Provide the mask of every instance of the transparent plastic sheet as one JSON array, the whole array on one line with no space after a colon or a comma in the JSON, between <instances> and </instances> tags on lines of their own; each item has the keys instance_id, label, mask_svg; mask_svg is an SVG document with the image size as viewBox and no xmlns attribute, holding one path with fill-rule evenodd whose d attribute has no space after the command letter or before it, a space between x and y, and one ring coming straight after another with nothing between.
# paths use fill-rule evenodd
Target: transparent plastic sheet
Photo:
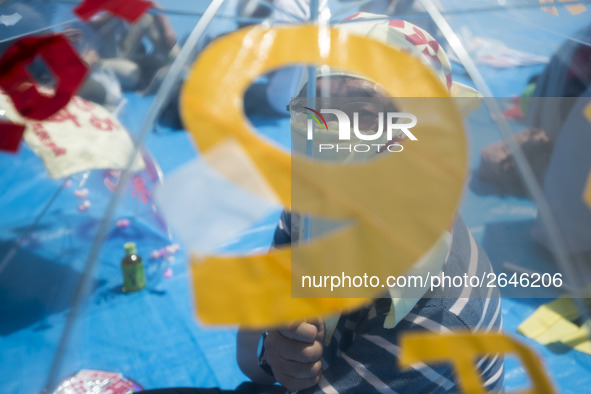
<instances>
[{"instance_id":1,"label":"transparent plastic sheet","mask_svg":"<svg viewBox=\"0 0 591 394\"><path fill-rule=\"evenodd\" d=\"M156 374L151 343L159 343L169 349L191 349L200 370L184 371L159 350L161 357L156 364L165 363L178 371L177 377L189 384L216 384L217 380L199 346L191 342L196 332L187 299L178 302L165 290L183 276L182 259L178 260L178 248L152 199L155 185L161 182L162 174L158 162L139 146L154 122L144 124L144 137L139 137L141 113L148 113L170 62L158 49L159 38L142 26L139 31L145 39L131 43L130 53L109 53L108 45L118 46L117 36L128 32L128 26L113 18L93 26L85 25L72 15L71 5L46 2L15 2L0 10L8 15L24 16L23 25L4 25L0 39L3 47L28 34L63 32L84 60L93 64L90 82L79 93L104 108L101 119L82 119L80 113L69 111L70 117L61 121L80 125L81 130L70 131L71 141L68 151L82 156L59 165L66 173L54 173L58 180L49 179L47 170L23 140L16 155L2 153L3 166L2 211L5 219L1 265L3 289L2 326L3 369L2 392L38 392L44 388L53 390L58 382L84 368L110 371L140 378L145 386L157 386L167 379L167 370ZM147 288L139 294L123 294L120 262L124 255L123 243L134 240L143 261ZM99 162L91 151L103 145L96 138L74 135L95 128L101 129L105 140L116 145L109 151L103 147L116 162ZM54 136L55 132L49 129L35 136L58 156L62 155L55 141L47 142L47 135ZM194 27L196 19L172 14L176 27ZM44 71L42 64L31 72L38 82L46 83ZM139 68L150 80L135 80L134 72ZM137 351L132 354L122 350L135 340ZM173 323L183 315L192 326ZM116 140L114 129L130 137ZM186 309L171 309L170 304L188 305ZM161 323L147 317L155 310ZM175 334L166 328L169 323L177 329ZM11 368L3 362L9 359L15 360ZM179 157L188 160L185 149ZM161 334L166 332L167 340L163 342ZM124 172L128 163L133 171ZM130 158L133 138L135 150Z\"/></svg>"},{"instance_id":2,"label":"transparent plastic sheet","mask_svg":"<svg viewBox=\"0 0 591 394\"><path fill-rule=\"evenodd\" d=\"M62 366L52 379L58 379L80 368L88 365L88 359L96 358L97 362L94 367L107 369L114 368L131 375L140 381L144 370L144 366L131 366L132 360L144 358L152 351L145 343L162 341L162 333L167 331L166 338L171 350L165 357L168 362L167 367L150 377L144 377L143 381L148 386L156 387L162 382L178 381L203 385L212 385L217 383L210 376L216 376L216 371L205 369L191 377L187 374L175 380L167 376L166 370L177 362L174 349L180 349L179 343L186 343L187 334L181 329L174 331L173 327L188 327L193 324L190 317L191 313L188 309L179 314L187 319L181 319L169 309L167 314L174 320L168 321L161 315L162 320L143 320L139 317L153 308L171 309L171 302L165 296L161 296L163 301L159 303L152 298L145 304L137 297L121 309L110 313L107 309L111 302L116 303L122 297L115 292L101 287L101 294L89 308L96 313L91 320L86 316L80 316L77 328L69 333L73 335L65 339L71 342L70 346L84 348L87 342L94 341L99 344L97 348L87 348L89 356L82 357L76 356L72 350L65 352L65 366ZM554 21L555 14L539 8L545 6L535 2L512 2L502 7L493 2L484 2L472 3L468 6L454 2L443 2L441 9L442 13L456 31L461 32L462 25L467 25L473 34L471 37L498 38L495 33L502 29L494 30L495 21L502 20L511 22L512 28L505 28L505 36L501 40L507 48L549 57L564 39L573 38L576 22L566 27L561 24L555 26L550 23L533 24L534 17L539 17L541 21ZM520 248L518 236L515 240L514 232L506 227L496 226L497 234L501 237L486 238L495 235L491 232L478 233L478 229L484 224L490 224L491 230L500 217L508 213L518 211L531 220L534 216L535 206L522 199L511 199L500 202L496 207L485 213L465 210L463 214L464 218L473 231L476 237L490 253L494 248L498 248L500 239L514 239L517 249L513 250L508 249L509 256L515 256L514 253L529 253ZM207 38L197 45L204 48L208 39L218 36L220 32L228 32L234 30L240 23L259 22L260 18L235 17L235 2L227 1L213 20L216 24L204 32ZM518 94L516 87L521 85L525 86L525 81L520 79L523 75L513 71L509 66L510 79L514 78L512 83L501 84L494 83L501 79L501 71L495 71L485 70L485 80L494 94ZM174 22L185 21L185 25L192 25L203 13L205 7L196 7L186 12L187 5L169 3L164 1L160 4L166 9L162 12L170 17ZM93 327L103 327L107 320L128 321L132 331L143 332L143 324L153 324L150 334L145 337L129 342L130 336L126 334L119 334L113 328L104 330L105 332L100 335L93 331ZM328 4L331 9L331 22L337 22L341 19L365 7L377 6L366 1L341 3L335 1ZM530 305L517 305L509 303L504 306L505 319L511 321L506 327L509 332L513 332L516 327L525 317L526 311L533 312ZM577 358L577 366L571 369L581 371L585 363L583 356L574 356L570 358L560 358L545 349L541 349L548 364L550 375L557 379L557 372L560 368L560 363L556 362L561 359L563 364ZM123 343L136 349L142 349L127 356L118 361L114 359L106 360L100 358L98 347L103 346L109 346L115 352ZM511 29L526 29L522 27L517 27L518 23L524 24L539 33L538 25L543 25L544 39L538 39L537 41L543 41L546 46L542 51L530 44L536 40L536 35L524 36ZM71 5L60 3L52 7L57 8L52 26L67 21L75 21L69 13ZM558 378L558 386L566 392L577 386L577 377L573 374ZM105 265L101 264L97 272L99 278L107 277L114 278L117 274L117 262ZM585 2L575 2L571 4L556 3L548 7L557 7L560 18L564 17L573 18L577 15L568 11L565 5L585 5ZM418 21L422 20L433 25L433 23L424 10L412 11L404 18L412 21ZM120 116L124 119L134 118L129 113L135 111L147 111L152 98L144 99L143 106L132 106ZM18 160L31 162L35 163L39 172L43 171L37 158L24 147ZM55 331L59 331L61 324L55 324L55 329L47 331L42 323L36 332L45 332L45 338L52 337L48 342L57 343L57 336ZM54 193L54 189L42 188L28 193L35 194L38 200L48 201L46 195ZM105 243L102 248L115 251L119 249L122 243L122 235L114 238L112 243ZM514 383L519 380L521 370L516 366L509 365L508 376L513 377L509 381ZM90 237L80 247L81 253L89 249L91 239L96 233L96 227L87 233ZM283 19L278 17L271 20L272 24L285 24L285 19L293 18L293 13L280 11L279 13L290 17ZM146 244L148 248L162 240L162 233L160 228L156 233L156 239L152 241L146 238ZM131 121L128 126L133 135L143 128L136 122ZM57 235L47 229L47 233L40 233L40 239L48 239ZM175 293L175 301L179 304L187 302L188 298ZM194 365L204 365L206 357L202 357L200 363L194 362L193 367L185 366L193 373L195 369ZM73 209L79 200L71 198L66 205ZM117 252L107 252L108 259L119 259ZM158 289L150 293L150 297L156 297L164 293ZM470 154L473 159L478 158L479 149L473 149ZM63 251L63 247L58 247L56 252L50 256L50 260ZM64 233L53 239L62 240L72 235ZM255 218L249 219L248 224L256 223L264 214ZM15 391L20 382L8 387L8 391ZM60 292L60 297L68 298L68 290ZM527 236L527 229L525 226L520 230L523 237ZM139 146L145 138L145 134L135 141ZM195 336L199 335L194 328L186 328ZM480 14L480 18L469 19L472 13ZM78 279L74 279L70 286L63 286L73 289ZM478 204L470 205L474 201L464 202L464 206L472 207ZM145 248L141 248L144 259L148 260L148 254L144 252ZM501 138L500 135L495 134L494 138L490 138L490 142ZM6 173L10 174L9 166L16 165L12 162L7 165ZM31 223L31 218L22 221L27 225ZM467 79L464 75L459 75L459 80ZM28 188L20 182L18 188ZM144 230L140 230L132 236L136 236L140 233L144 233ZM102 210L100 217L102 212L106 212L104 206L99 204ZM225 233L229 238L237 234ZM8 340L13 340L19 344L18 339L13 337ZM161 365L159 361L153 361L153 365ZM28 33L34 33L40 30L32 29ZM98 313L99 306L106 310ZM184 370L184 366L178 366L177 370ZM32 362L29 360L21 359L23 363ZM468 41L470 36L466 35L463 40ZM490 66L484 65L478 65L482 69ZM61 213L56 217L56 221L61 219ZM57 182L55 190L59 190L59 182ZM15 193L14 187L7 193ZM64 189L57 198L63 197ZM37 172L36 177L45 178ZM50 317L48 325L54 323ZM193 355L198 354L200 350L195 350ZM474 161L472 169L477 169ZM6 206L8 213L10 210L10 205ZM465 46L469 46L469 42L464 42ZM490 48L499 48L491 44ZM175 340L177 333L179 338L183 339ZM489 17L483 18L484 12ZM12 211L9 218L14 218ZM10 223L10 230L15 227ZM505 252L499 252L497 256L501 255ZM86 336L84 332L92 332ZM49 349L47 353L51 353L53 349ZM125 365L126 360L129 360L129 364ZM185 17L181 14L191 14ZM469 129L469 133L476 132ZM94 204L92 208L99 208ZM578 15L585 16L584 12ZM499 16L493 19L492 15ZM116 213L110 216L117 217ZM31 385L38 384L32 381ZM48 189L46 193L40 192ZM120 229L116 231L129 231ZM310 14L303 17L309 18ZM483 219L486 214L491 214ZM55 305L60 305L56 300ZM189 19L192 23L186 23ZM515 37L521 37L517 41ZM535 65L531 67L543 67ZM124 199L122 193L120 199ZM108 282L109 286L114 282ZM513 318L509 317L513 312ZM243 228L249 227L244 224ZM190 64L192 60L185 63ZM64 26L60 25L59 30ZM176 273L177 268L173 267ZM69 304L66 301L63 305ZM123 187L119 190L123 192ZM34 390L40 388L36 386ZM50 215L49 218L55 217ZM144 129L148 129L148 125Z\"/></svg>"},{"instance_id":3,"label":"transparent plastic sheet","mask_svg":"<svg viewBox=\"0 0 591 394\"><path fill-rule=\"evenodd\" d=\"M161 93L154 96L154 100L149 103L148 116L138 126L137 142L140 147L147 134L151 130L156 118L177 86L178 77L182 72L184 64L194 55L196 46L202 38L207 25L211 21L215 10L222 2L214 2L198 23L192 22L195 27L188 37L182 50L175 55L169 69L162 77L160 86L154 88ZM144 331L149 337L133 336L133 340L139 341L148 347L138 344L137 350L150 352L149 343L160 343L159 337L164 332L170 332L165 327L169 324L164 316L169 315L171 319L178 318L186 313L181 302L181 309L170 308L170 303L175 303L174 298L180 294L164 297L168 293L160 289L148 290L152 297L164 296L159 303L155 298L138 297L140 304L150 308L159 306L168 313L161 315L160 328L152 325L150 330ZM193 352L201 361L196 364L201 365L201 371L178 370L179 377L194 384L199 383L212 384L215 380L215 374L211 373L208 367L202 367L207 363L201 350L195 342L192 346ZM68 366L73 360L67 354L67 349L85 338L77 334L82 331L73 331L70 339L65 330L54 364L54 377L59 374L58 368L72 369ZM130 310L121 312L129 319L130 324L137 320L138 329L146 324L151 324L138 317L145 315L141 312L142 308L133 307L134 300L130 298ZM100 227L97 239L87 261L89 265L87 272L92 272L94 261L98 254L105 234L104 227ZM110 202L106 217L111 214L117 205L121 190L121 185L131 178L129 172L124 172L117 186L115 197ZM187 341L191 341L192 336L186 334L170 336L170 348L179 348L187 346ZM94 324L91 319L85 319L75 323L72 319L70 328L79 324L91 328ZM147 361L142 365L138 365L139 369L150 368L150 358L138 357ZM163 375L159 379L157 375L152 375L152 382L147 385L157 386ZM108 300L113 291L109 290L106 295ZM128 355L132 359L136 359L137 355ZM182 325L177 325L178 329L184 330ZM148 259L146 251L143 259ZM84 287L80 286L80 291L84 292ZM189 331L194 331L197 327L192 327ZM132 324L130 335L134 331ZM115 287L115 294L119 293ZM78 305L74 304L74 311ZM161 372L166 375L166 370ZM60 355L59 351L65 351Z\"/></svg>"},{"instance_id":4,"label":"transparent plastic sheet","mask_svg":"<svg viewBox=\"0 0 591 394\"><path fill-rule=\"evenodd\" d=\"M568 87L573 85L562 78L562 70L571 69L576 62L571 48L574 47L583 52L590 42L582 33L588 20L576 13L565 12L565 8L558 4L559 14L549 13L547 9L537 9L535 4L531 7L511 7L505 12L491 13L489 18L472 18L448 15L443 18L451 25L453 32L460 34L465 25L476 36L486 37L488 33L487 23L495 24L495 20L508 22L510 26L519 26L535 28L531 23L534 14L546 23L539 23L539 32L533 36L524 30L514 36L507 36L515 30L507 27L507 23L496 22L497 26L505 26L506 30L498 33L508 47L517 48L520 44L529 52L551 57L553 63L527 69L527 73L498 71L484 64L464 65L470 76L475 80L477 88L487 95L513 94L519 96L511 99L486 100L486 104L493 109L493 118L500 127L504 141L502 151L511 152L505 165L509 165L518 177L521 190L533 198L511 197L512 193L506 191L492 191L490 183L480 181L480 171L483 165L490 164L491 154L498 159L505 155L493 144L494 138L474 134L472 138L473 154L472 165L475 170L472 181L473 192L482 196L503 195L502 200L495 203L491 200L482 199L478 202L467 195L462 210L467 221L472 222L474 234L481 242L491 258L502 261L508 279L524 279L517 287L528 287L529 279L534 272L520 264L512 264L511 261L529 261L541 269L551 261L554 265L548 270L560 269L570 283L576 282L580 285L565 290L575 297L565 309L557 308L549 315L545 306L535 311L542 301L504 299L504 307L508 312L505 316L505 330L510 331L519 326L518 332L544 343L541 339L544 335L551 337L552 330L562 325L572 331L581 330L578 339L567 345L555 336L553 344L542 350L549 367L550 374L558 383L559 389L568 392L579 386L581 377L576 371L584 370L588 364L584 353L569 352L573 356L559 355L561 349L571 348L588 342L588 334L585 329L586 320L589 313L588 304L577 297L586 295L585 278L575 266L586 266L586 263L577 262L578 258L568 251L571 240L563 227L558 233L554 231L552 238L546 238L543 247L533 241L536 237L532 228L538 227L541 220L545 221L544 231L551 232L556 229L557 220L564 227L565 219L564 210L576 210L576 206L581 207L581 196L577 196L572 188L582 191L585 175L572 178L568 175L559 176L566 182L571 184L569 188L555 189L548 194L548 173L544 174L541 163L548 162L552 126L547 123L543 126L523 119L528 116L527 97L532 96L532 90L528 90L527 84L537 83L541 85L533 91L533 96L578 96L585 91L579 87L570 93L566 93ZM507 384L515 384L523 375L518 373L513 360L507 362ZM571 156L572 171L586 173L587 167L583 160ZM507 122L513 127L524 127L519 135L515 135L515 140L509 139ZM569 372L560 373L551 366L565 361L570 367ZM537 111L537 116L550 118L549 113L556 113L556 108L545 107L545 112ZM572 229L587 213L584 208L578 212L579 217L568 225ZM589 124L581 120L581 111L574 111L573 116L579 116L579 127L587 128ZM461 43L466 49L471 45L458 34L461 42L455 41L454 50ZM551 154L551 161L556 163L561 153L554 150ZM550 128L547 134L532 130L532 127ZM571 203L561 205L556 203L558 194L562 203L571 197ZM482 222L478 219L482 214L491 215L485 219L485 226L481 227ZM585 72L574 72L574 83ZM579 311L569 317L569 307ZM531 77L543 71L537 82ZM535 206L529 198L546 207ZM547 248L554 250L554 256L549 256ZM567 242L561 248L559 237ZM560 103L548 98L545 103ZM445 35L451 37L450 43L457 39L450 34ZM486 206L491 207L497 205L494 209L487 212ZM488 149L478 156L478 150ZM494 184L498 188L500 176ZM485 137L490 145L483 144ZM524 316L531 316L524 323ZM499 78L505 73L505 81ZM536 40L544 46L535 45ZM550 123L555 122L558 117L554 117ZM562 69L555 65L561 62ZM544 103L543 99L537 99L539 103ZM437 23L440 27L446 23ZM573 134L572 130L564 134ZM535 216L537 221L533 227ZM438 13L431 9L432 14ZM540 40L540 35L546 38ZM544 185L543 191L541 185L543 181ZM479 20L482 25L477 26Z\"/></svg>"},{"instance_id":5,"label":"transparent plastic sheet","mask_svg":"<svg viewBox=\"0 0 591 394\"><path fill-rule=\"evenodd\" d=\"M223 322L227 321L225 315L226 314L229 316L236 312L229 311L230 307L229 302L235 302L240 299L244 299L238 295L239 294L249 294L247 292L241 293L239 290L236 294L239 296L234 297L220 294L219 306L214 308L211 307L208 302L203 301L206 291L198 288L212 284L212 281L217 280L213 277L215 264L217 264L218 269L222 269L224 271L230 271L237 272L240 266L245 266L252 265L253 269L255 269L255 263L259 263L258 266L260 270L264 270L266 265L272 265L269 261L265 262L261 260L257 262L255 257L247 259L242 259L242 264L232 264L236 262L229 259L211 259L202 263L203 262L197 262L195 270L199 270L201 276L195 276L197 291L201 291L201 302L198 298L198 303L201 303L201 309L197 309L204 319L215 321ZM199 125L203 127L207 124L211 128L219 129L219 125L217 122L225 123L233 119L235 124L242 121L242 120L237 117L235 113L224 113L224 117L223 122L219 114L219 110L215 107L218 98L214 96L211 103L208 103L213 113L202 114L207 118L202 119L189 111L189 108L193 109L205 104L204 98L208 94L215 94L207 84L199 85L199 82L192 82L193 92L200 91L199 87L205 89L205 93L200 92L200 95L192 96L193 93L186 93L187 100L185 103L187 110L185 110L188 118L192 122L191 124L192 128L197 128L196 125ZM243 37L239 36L232 37L228 36L227 38L218 42L219 46L213 46L217 51L225 53L233 51L232 45L240 41ZM270 319L262 315L258 319L254 313L249 315L242 315L239 317L240 321L246 322L247 324L255 326L267 322L271 325L276 316ZM216 144L224 133L220 131L218 136L213 135L209 137L205 137L198 134L195 135L203 144L202 146L206 149ZM232 289L245 288L248 286L227 280L229 281L224 282L226 286L219 285L223 282L213 282L218 284L212 287L212 289L219 288ZM252 139L240 129L237 133L245 144L252 150ZM253 40L261 40L260 35L264 36L265 30L263 29L258 30L254 29L250 31ZM268 166L263 170L267 177L270 177L273 173L268 167L269 163L259 160L258 163L259 167L266 165ZM264 65L262 71L266 71L269 62L267 53L260 54L260 58ZM266 310L268 299L262 298L256 298L262 311ZM328 54L330 50L330 40L327 39L320 44ZM218 72L222 75L228 75L228 73L225 64L215 71ZM194 75L198 73L199 67L205 67L208 63L204 57L201 63L197 65ZM278 251L273 257L278 261L285 262L284 255L280 256ZM266 275L259 275L262 280L261 284L270 280L271 276L267 277ZM261 153L268 156L269 160L277 158L266 152L261 147ZM243 61L246 66L251 64L247 54L246 53ZM248 270L241 271L241 278L248 277ZM277 54L279 58L276 64L281 66L283 59L281 55ZM314 172L311 167L303 173L310 174ZM243 80L239 80L238 90L242 89ZM221 79L222 85L217 88L222 88L226 85L223 77ZM274 49L270 43L268 51L269 50L272 54ZM329 249L334 253L337 249L333 248L337 245L332 245L333 247ZM303 37L307 34L302 28L301 33ZM351 66L355 71L355 66L350 63L345 66ZM214 52L214 49L207 55L211 57ZM279 36L281 32L278 30L274 32ZM282 170L280 166L276 173L278 173ZM350 242L351 245L355 245L355 242ZM223 301L224 298L228 298L226 302ZM241 311L243 311L245 307L241 307ZM285 319L285 317L279 317L279 319ZM314 259L309 258L309 262ZM230 318L231 319L235 319L238 317ZM256 156L252 157L256 160ZM317 181L315 185L319 185ZM231 322L235 320L227 320ZM276 277L279 278L280 274L278 271L279 276ZM215 78L217 82L219 79ZM324 36L328 38L328 35ZM309 205L311 208L313 205ZM353 241L351 238L349 241Z\"/></svg>"}]
</instances>

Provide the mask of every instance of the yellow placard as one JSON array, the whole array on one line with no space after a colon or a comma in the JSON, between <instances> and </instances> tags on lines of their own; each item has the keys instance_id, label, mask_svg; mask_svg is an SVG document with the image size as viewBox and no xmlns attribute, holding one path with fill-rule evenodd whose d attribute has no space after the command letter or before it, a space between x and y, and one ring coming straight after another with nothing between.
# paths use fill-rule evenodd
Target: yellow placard
<instances>
[{"instance_id":1,"label":"yellow placard","mask_svg":"<svg viewBox=\"0 0 591 394\"><path fill-rule=\"evenodd\" d=\"M402 155L384 155L380 159L352 166L339 166L329 163L312 162L298 156L292 157L253 133L243 112L243 93L259 75L292 64L324 64L364 75L379 83L391 97L449 97L446 89L428 67L410 55L379 42L332 28L303 25L283 28L259 26L239 30L218 39L205 50L194 64L182 91L181 112L186 127L204 153L222 143L234 140L241 145L285 207L298 212L335 219L353 220L354 225L302 246L275 250L263 255L232 257L193 257L192 268L198 313L203 322L221 324L242 324L253 327L262 327L331 312L356 308L384 289L362 288L359 298L292 298L290 290L292 275L314 275L337 267L352 276L365 272L381 276L402 274L432 246L450 223L458 204L466 171L466 144L460 115L451 100L443 100L427 109L411 99L403 110L417 115L418 123L413 131L421 140L408 146ZM394 175L398 186L394 195L384 194L384 183ZM349 296L346 290L337 296Z\"/></svg>"},{"instance_id":2,"label":"yellow placard","mask_svg":"<svg viewBox=\"0 0 591 394\"><path fill-rule=\"evenodd\" d=\"M591 355L591 341L589 337L588 323L579 326L574 321L580 319L581 315L573 299L566 297L561 297L539 307L535 312L519 325L518 332L526 336L535 340L543 345L560 344L570 347L578 351ZM587 303L587 307L591 306L591 302L587 299L580 299Z\"/></svg>"}]
</instances>

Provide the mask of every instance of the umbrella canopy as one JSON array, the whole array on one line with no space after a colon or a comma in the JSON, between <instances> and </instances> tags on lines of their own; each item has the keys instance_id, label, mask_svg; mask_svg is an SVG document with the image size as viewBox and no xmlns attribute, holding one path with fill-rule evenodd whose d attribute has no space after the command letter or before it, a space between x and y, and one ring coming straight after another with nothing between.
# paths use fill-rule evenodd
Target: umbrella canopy
<instances>
[{"instance_id":1,"label":"umbrella canopy","mask_svg":"<svg viewBox=\"0 0 591 394\"><path fill-rule=\"evenodd\" d=\"M148 388L185 385L232 388L244 379L234 360L236 329L203 327L203 323L267 327L306 317L351 310L384 292L370 286L357 293L343 292L332 298L322 291L293 298L294 275L323 276L342 271L375 276L438 273L450 246L444 240L456 211L489 256L494 270L488 282L501 289L504 331L533 349L544 361L545 373L560 392L578 391L589 384L588 336L582 323L589 318L589 305L579 301L546 303L560 296L588 297L591 211L589 189L591 166L585 148L591 127L588 17L590 6L586 2L490 1L309 1L305 0L188 2L161 0L158 5L136 0L124 8L118 2L15 0L0 5L0 123L0 183L0 348L4 356L0 376L5 393L50 390L80 370L113 370ZM121 292L123 244L135 241L149 282L145 290L127 294ZM302 244L298 247L268 250L283 210L295 211L292 222ZM530 374L513 359L506 359L505 389L517 389ZM413 307L427 289L411 293L386 293L398 311ZM180 239L182 254L167 227ZM376 138L380 118L384 132ZM553 335L568 330L568 339ZM343 127L339 113L351 122Z\"/></svg>"}]
</instances>

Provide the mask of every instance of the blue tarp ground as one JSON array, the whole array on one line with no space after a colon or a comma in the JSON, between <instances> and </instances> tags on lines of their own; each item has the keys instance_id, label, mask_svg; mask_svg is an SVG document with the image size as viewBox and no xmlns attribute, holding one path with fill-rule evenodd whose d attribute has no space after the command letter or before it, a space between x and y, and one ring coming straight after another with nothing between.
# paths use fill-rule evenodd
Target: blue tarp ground
<instances>
[{"instance_id":1,"label":"blue tarp ground","mask_svg":"<svg viewBox=\"0 0 591 394\"><path fill-rule=\"evenodd\" d=\"M143 257L168 243L166 236L138 220L130 228L110 231L103 247L91 294L85 302L67 353L62 373L67 374L83 368L92 368L119 371L135 379L147 388L174 386L218 386L231 389L245 379L235 363L235 328L204 328L195 320L185 260L181 253L171 265L175 275L169 279L158 279L162 272L153 264L152 279L146 291L130 295L120 293L119 262L124 241L135 240ZM77 201L66 188L38 225L34 236L17 253L0 277L0 380L3 393L35 393L43 387L87 252L105 207L101 202L94 203L90 211L81 215L75 208ZM544 260L551 268L551 261L547 254L530 241L528 229L536 214L535 204L526 199L479 194L477 186L467 187L460 212L476 238L484 247L497 267L504 262L525 265ZM61 182L46 180L39 160L28 150L22 149L17 157L0 153L0 257L5 254L59 187ZM563 392L578 392L591 385L591 357L569 349L546 348L519 336L539 353L552 379ZM160 129L150 136L146 145L166 174L193 157L195 152L185 132ZM510 96L519 93L530 76L540 71L540 66L499 69L481 67L487 80L496 82L491 87L496 96ZM504 299L502 310L505 332L516 335L516 327L546 300ZM234 244L234 250L249 250L268 247L277 218L274 214ZM486 145L501 138L493 126L476 120L469 124L472 170L477 166L479 151ZM288 143L288 119L253 118L260 133ZM130 130L137 130L141 121L136 115L148 111L149 99L130 94L122 120ZM508 359L506 366L506 387L509 392L527 384L525 371L514 359ZM541 31L528 28L523 31L538 43L528 49L547 56ZM564 34L572 33L577 27L566 18L560 28ZM476 24L486 19L485 15L471 15L470 23ZM540 11L532 10L536 17L551 18ZM466 77L458 70L456 79L465 81Z\"/></svg>"}]
</instances>

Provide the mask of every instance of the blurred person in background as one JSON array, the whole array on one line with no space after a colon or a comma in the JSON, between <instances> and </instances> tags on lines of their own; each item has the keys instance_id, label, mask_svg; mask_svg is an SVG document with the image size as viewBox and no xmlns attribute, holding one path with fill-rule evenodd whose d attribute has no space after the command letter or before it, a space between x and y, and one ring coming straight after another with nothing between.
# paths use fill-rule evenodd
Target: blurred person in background
<instances>
[{"instance_id":1,"label":"blurred person in background","mask_svg":"<svg viewBox=\"0 0 591 394\"><path fill-rule=\"evenodd\" d=\"M156 12L143 15L139 20L131 24L104 12L96 15L87 23L76 22L68 27L64 32L79 51L85 60L93 70L106 69L116 77L123 91L149 90L153 94L166 71L167 67L178 53L177 37L170 23L164 14L158 12L159 8L156 4Z\"/></svg>"},{"instance_id":2,"label":"blurred person in background","mask_svg":"<svg viewBox=\"0 0 591 394\"><path fill-rule=\"evenodd\" d=\"M548 203L566 247L581 286L586 286L591 280L591 208L585 202L583 197L591 168L591 155L587 152L591 142L591 115L586 115L591 95L591 25L588 25L559 47L542 73L531 78L525 92L519 100L528 128L514 135L516 140L533 170L536 179L542 186L545 199ZM511 152L503 140L483 148L481 162L477 172L479 178L497 186L503 194L523 195L527 193ZM540 245L552 251L549 232L539 215L532 226L531 235Z\"/></svg>"}]
</instances>

